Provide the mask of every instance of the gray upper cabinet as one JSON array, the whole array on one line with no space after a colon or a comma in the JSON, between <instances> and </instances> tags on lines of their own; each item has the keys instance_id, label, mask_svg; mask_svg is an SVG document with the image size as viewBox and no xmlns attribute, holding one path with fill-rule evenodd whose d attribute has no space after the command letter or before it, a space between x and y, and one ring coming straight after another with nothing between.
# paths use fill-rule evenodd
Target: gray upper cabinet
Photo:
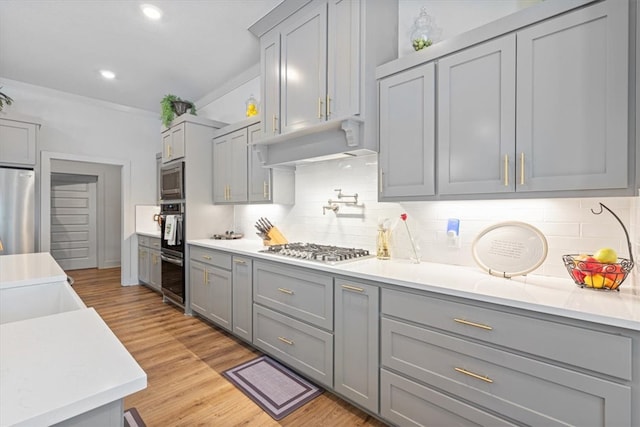
<instances>
[{"instance_id":1,"label":"gray upper cabinet","mask_svg":"<svg viewBox=\"0 0 640 427\"><path fill-rule=\"evenodd\" d=\"M185 156L185 131L186 123L182 122L162 132L163 149L162 158L163 163L182 158Z\"/></svg>"},{"instance_id":2,"label":"gray upper cabinet","mask_svg":"<svg viewBox=\"0 0 640 427\"><path fill-rule=\"evenodd\" d=\"M37 164L37 136L40 125L20 118L13 118L10 116L0 118L0 164L15 165L27 165L32 166Z\"/></svg>"},{"instance_id":3,"label":"gray upper cabinet","mask_svg":"<svg viewBox=\"0 0 640 427\"><path fill-rule=\"evenodd\" d=\"M276 169L264 168L259 156L259 152L254 149L253 143L263 136L261 123L252 118L229 126L217 132L213 140L213 200L215 204L275 203L284 204L294 204L294 169Z\"/></svg>"},{"instance_id":4,"label":"gray upper cabinet","mask_svg":"<svg viewBox=\"0 0 640 427\"><path fill-rule=\"evenodd\" d=\"M213 162L214 166L213 173L214 203L238 203L247 201L248 139L248 135L247 128L243 128L234 132L214 139L213 144Z\"/></svg>"},{"instance_id":5,"label":"gray upper cabinet","mask_svg":"<svg viewBox=\"0 0 640 427\"><path fill-rule=\"evenodd\" d=\"M282 114L280 124L282 133L288 132L315 124L325 119L326 74L327 42L327 6L325 1L314 7L305 9L286 21L281 30L281 110Z\"/></svg>"},{"instance_id":6,"label":"gray upper cabinet","mask_svg":"<svg viewBox=\"0 0 640 427\"><path fill-rule=\"evenodd\" d=\"M515 151L515 81L516 67L515 58L516 36L512 34L460 52L444 58L438 62L438 194L461 194L511 192L515 190L513 171Z\"/></svg>"},{"instance_id":7,"label":"gray upper cabinet","mask_svg":"<svg viewBox=\"0 0 640 427\"><path fill-rule=\"evenodd\" d=\"M325 113L327 119L346 117L360 113L360 32L361 28L360 21L360 1L348 0L329 0L328 5L327 58L327 78L326 109Z\"/></svg>"},{"instance_id":8,"label":"gray upper cabinet","mask_svg":"<svg viewBox=\"0 0 640 427\"><path fill-rule=\"evenodd\" d=\"M517 170L517 191L579 190L586 189L619 189L628 187L628 57L629 35L628 26L629 4L625 1L612 0L600 3L547 21L518 32L517 55L517 141L518 149Z\"/></svg>"},{"instance_id":9,"label":"gray upper cabinet","mask_svg":"<svg viewBox=\"0 0 640 427\"><path fill-rule=\"evenodd\" d=\"M261 56L261 101L262 133L266 136L273 136L280 133L280 71L280 33L276 28L260 38Z\"/></svg>"},{"instance_id":10,"label":"gray upper cabinet","mask_svg":"<svg viewBox=\"0 0 640 427\"><path fill-rule=\"evenodd\" d=\"M380 128L380 200L386 201L504 197L551 197L617 195L632 195L637 173L633 158L635 142L629 137L629 78L637 69L629 60L629 1L608 0L581 4L546 2L431 47L421 56L408 56L378 68ZM437 70L436 113L426 111L419 103L418 94L425 92L418 77L421 70L435 63ZM432 178L438 184L434 193L430 187ZM437 119L437 128L431 129L434 115ZM435 152L438 156L435 164L429 155ZM436 134L435 149L429 138Z\"/></svg>"},{"instance_id":11,"label":"gray upper cabinet","mask_svg":"<svg viewBox=\"0 0 640 427\"><path fill-rule=\"evenodd\" d=\"M434 196L435 189L435 63L428 63L383 79L379 81L380 135L379 178L380 200L399 198L408 199L415 197Z\"/></svg>"}]
</instances>

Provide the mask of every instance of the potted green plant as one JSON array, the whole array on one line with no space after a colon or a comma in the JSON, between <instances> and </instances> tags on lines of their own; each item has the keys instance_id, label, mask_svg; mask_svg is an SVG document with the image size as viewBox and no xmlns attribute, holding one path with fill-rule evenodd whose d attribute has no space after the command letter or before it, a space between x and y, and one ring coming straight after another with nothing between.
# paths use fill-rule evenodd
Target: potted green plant
<instances>
[{"instance_id":1,"label":"potted green plant","mask_svg":"<svg viewBox=\"0 0 640 427\"><path fill-rule=\"evenodd\" d=\"M191 115L196 115L196 110L195 106L192 102L183 100L175 95L171 94L167 94L161 101L161 119L163 124L168 127L175 117L184 114L188 110Z\"/></svg>"},{"instance_id":2,"label":"potted green plant","mask_svg":"<svg viewBox=\"0 0 640 427\"><path fill-rule=\"evenodd\" d=\"M6 105L10 105L13 103L13 99L7 95L2 92L0 92L0 111L2 111L4 107L5 103ZM1 90L3 88L1 87L0 87Z\"/></svg>"}]
</instances>

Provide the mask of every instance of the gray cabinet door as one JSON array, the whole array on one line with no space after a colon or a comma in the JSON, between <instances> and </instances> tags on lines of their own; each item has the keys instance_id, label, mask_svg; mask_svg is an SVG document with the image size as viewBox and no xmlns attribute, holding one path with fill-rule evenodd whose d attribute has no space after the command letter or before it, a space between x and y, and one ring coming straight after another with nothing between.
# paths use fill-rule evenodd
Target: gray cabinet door
<instances>
[{"instance_id":1,"label":"gray cabinet door","mask_svg":"<svg viewBox=\"0 0 640 427\"><path fill-rule=\"evenodd\" d=\"M160 250L156 249L149 249L149 280L148 284L153 288L157 290L161 290L161 267Z\"/></svg>"},{"instance_id":2,"label":"gray cabinet door","mask_svg":"<svg viewBox=\"0 0 640 427\"><path fill-rule=\"evenodd\" d=\"M37 141L38 124L0 118L0 163L16 165L36 165L37 149L36 145Z\"/></svg>"},{"instance_id":3,"label":"gray cabinet door","mask_svg":"<svg viewBox=\"0 0 640 427\"><path fill-rule=\"evenodd\" d=\"M147 247L138 246L138 278L139 282L145 283L149 283L149 251Z\"/></svg>"},{"instance_id":4,"label":"gray cabinet door","mask_svg":"<svg viewBox=\"0 0 640 427\"><path fill-rule=\"evenodd\" d=\"M334 387L336 391L349 399L374 413L378 413L378 380L379 358L378 346L379 334L379 287L348 280L336 279L335 286L335 305L334 358L335 362L334 371Z\"/></svg>"},{"instance_id":5,"label":"gray cabinet door","mask_svg":"<svg viewBox=\"0 0 640 427\"><path fill-rule=\"evenodd\" d=\"M229 202L246 202L248 199L247 194L248 172L248 145L247 147L248 138L247 127L234 132L231 136L227 172L227 177L229 184Z\"/></svg>"},{"instance_id":6,"label":"gray cabinet door","mask_svg":"<svg viewBox=\"0 0 640 427\"><path fill-rule=\"evenodd\" d=\"M511 192L515 191L514 173L515 139L515 82L516 64L515 59L516 37L512 34L468 49L442 59L438 63L438 97L437 101L438 121L438 194L465 194Z\"/></svg>"},{"instance_id":7,"label":"gray cabinet door","mask_svg":"<svg viewBox=\"0 0 640 427\"><path fill-rule=\"evenodd\" d=\"M262 133L267 137L280 133L280 33L277 28L260 37L261 55L261 111Z\"/></svg>"},{"instance_id":8,"label":"gray cabinet door","mask_svg":"<svg viewBox=\"0 0 640 427\"><path fill-rule=\"evenodd\" d=\"M281 134L318 123L325 120L324 105L326 95L327 21L327 4L323 2L315 7L304 8L285 22L281 31L281 90L280 94L281 106Z\"/></svg>"},{"instance_id":9,"label":"gray cabinet door","mask_svg":"<svg viewBox=\"0 0 640 427\"><path fill-rule=\"evenodd\" d=\"M269 202L272 198L272 169L263 167L256 151L249 145L249 153L248 157L249 163L248 202ZM250 144L257 140L262 133L261 124L257 123L248 127L248 140Z\"/></svg>"},{"instance_id":10,"label":"gray cabinet door","mask_svg":"<svg viewBox=\"0 0 640 427\"><path fill-rule=\"evenodd\" d=\"M380 199L399 197L421 197L435 195L435 63L428 64L402 72L379 81L379 125L380 129L379 182Z\"/></svg>"},{"instance_id":11,"label":"gray cabinet door","mask_svg":"<svg viewBox=\"0 0 640 427\"><path fill-rule=\"evenodd\" d=\"M327 119L344 117L360 113L360 55L360 0L330 0L328 4L327 58L327 82L326 115Z\"/></svg>"},{"instance_id":12,"label":"gray cabinet door","mask_svg":"<svg viewBox=\"0 0 640 427\"><path fill-rule=\"evenodd\" d=\"M192 260L189 261L189 281L190 303L192 310L206 317L210 311L210 290L208 286L205 282L206 270L207 267L203 264Z\"/></svg>"},{"instance_id":13,"label":"gray cabinet door","mask_svg":"<svg viewBox=\"0 0 640 427\"><path fill-rule=\"evenodd\" d=\"M233 333L249 342L252 341L252 268L252 260L249 258L233 256L232 285L232 298L233 306L232 315L233 321L232 323Z\"/></svg>"},{"instance_id":14,"label":"gray cabinet door","mask_svg":"<svg viewBox=\"0 0 640 427\"><path fill-rule=\"evenodd\" d=\"M228 201L228 194L227 169L229 166L228 162L230 147L230 134L218 137L213 140L213 199L214 203L224 203Z\"/></svg>"},{"instance_id":15,"label":"gray cabinet door","mask_svg":"<svg viewBox=\"0 0 640 427\"><path fill-rule=\"evenodd\" d=\"M231 331L232 320L231 316L232 312L232 285L231 272L229 271L214 267L208 267L205 277L205 285L210 286L210 305L211 309L207 316L211 321L225 329Z\"/></svg>"},{"instance_id":16,"label":"gray cabinet door","mask_svg":"<svg viewBox=\"0 0 640 427\"><path fill-rule=\"evenodd\" d=\"M627 188L628 136L628 26L629 4L624 1L606 1L547 21L518 32L517 117L517 137L518 155L517 191L577 190L590 189Z\"/></svg>"}]
</instances>

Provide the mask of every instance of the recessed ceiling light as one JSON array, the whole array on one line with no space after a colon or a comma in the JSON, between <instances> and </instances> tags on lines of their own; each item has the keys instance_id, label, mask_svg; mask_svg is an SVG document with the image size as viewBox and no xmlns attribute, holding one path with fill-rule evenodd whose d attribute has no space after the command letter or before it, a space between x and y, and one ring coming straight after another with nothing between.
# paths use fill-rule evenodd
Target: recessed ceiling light
<instances>
[{"instance_id":1,"label":"recessed ceiling light","mask_svg":"<svg viewBox=\"0 0 640 427\"><path fill-rule=\"evenodd\" d=\"M101 74L103 78L110 80L115 78L115 73L109 70L100 70L100 74Z\"/></svg>"},{"instance_id":2,"label":"recessed ceiling light","mask_svg":"<svg viewBox=\"0 0 640 427\"><path fill-rule=\"evenodd\" d=\"M150 4L143 4L140 6L142 11L146 17L152 20L160 20L163 14L162 10L155 6Z\"/></svg>"}]
</instances>

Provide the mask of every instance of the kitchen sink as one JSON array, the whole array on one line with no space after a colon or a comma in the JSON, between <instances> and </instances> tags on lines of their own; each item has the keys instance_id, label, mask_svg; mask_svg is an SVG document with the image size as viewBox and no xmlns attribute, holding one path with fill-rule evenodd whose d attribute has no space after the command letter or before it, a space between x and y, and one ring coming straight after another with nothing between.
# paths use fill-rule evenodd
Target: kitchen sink
<instances>
[{"instance_id":1,"label":"kitchen sink","mask_svg":"<svg viewBox=\"0 0 640 427\"><path fill-rule=\"evenodd\" d=\"M58 282L0 289L0 324L24 320L56 314L64 312L82 309L86 308L86 306L68 283L64 282Z\"/></svg>"}]
</instances>

